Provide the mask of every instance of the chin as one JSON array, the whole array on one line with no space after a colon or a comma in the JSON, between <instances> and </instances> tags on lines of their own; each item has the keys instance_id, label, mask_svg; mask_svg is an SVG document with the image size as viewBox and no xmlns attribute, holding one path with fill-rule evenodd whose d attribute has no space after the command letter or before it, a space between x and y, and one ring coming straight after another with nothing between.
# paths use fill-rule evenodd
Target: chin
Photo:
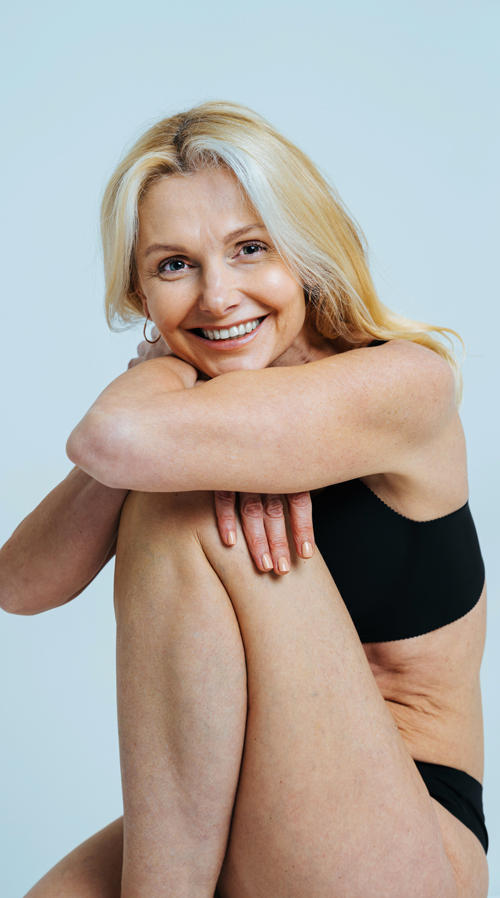
<instances>
[{"instance_id":1,"label":"chin","mask_svg":"<svg viewBox=\"0 0 500 898\"><path fill-rule=\"evenodd\" d=\"M217 369L217 374L213 374L210 376L216 376L220 374L246 370L260 370L265 367L268 367L264 364L260 364L255 361L243 359L230 359L220 364L212 366Z\"/></svg>"}]
</instances>

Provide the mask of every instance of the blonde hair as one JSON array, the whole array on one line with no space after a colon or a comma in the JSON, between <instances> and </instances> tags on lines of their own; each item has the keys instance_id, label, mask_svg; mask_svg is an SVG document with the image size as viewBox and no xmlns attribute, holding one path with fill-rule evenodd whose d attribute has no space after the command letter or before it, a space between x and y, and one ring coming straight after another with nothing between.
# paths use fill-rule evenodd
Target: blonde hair
<instances>
[{"instance_id":1,"label":"blonde hair","mask_svg":"<svg viewBox=\"0 0 500 898\"><path fill-rule=\"evenodd\" d=\"M303 285L308 299L308 314L319 334L330 339L340 336L355 346L369 338L382 340L405 339L424 345L448 360L455 376L458 400L461 393L461 375L450 334L462 340L455 331L406 319L389 310L378 298L370 273L363 234L347 212L334 188L324 179L310 159L255 112L238 104L227 102L208 102L158 122L141 136L120 163L110 180L103 197L101 223L106 289L105 303L108 322L112 328L116 321L127 322L143 315L142 303L137 292L135 252L138 228L138 210L140 202L153 182L169 174L189 174L211 166L222 166L232 171L264 224L275 246L290 269ZM436 335L449 340L449 348Z\"/></svg>"}]
</instances>

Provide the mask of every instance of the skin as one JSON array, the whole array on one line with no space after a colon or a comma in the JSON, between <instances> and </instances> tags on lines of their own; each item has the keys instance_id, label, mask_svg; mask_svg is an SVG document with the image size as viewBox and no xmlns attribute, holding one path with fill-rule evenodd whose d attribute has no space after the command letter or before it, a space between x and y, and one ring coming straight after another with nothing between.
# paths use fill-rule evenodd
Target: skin
<instances>
[{"instance_id":1,"label":"skin","mask_svg":"<svg viewBox=\"0 0 500 898\"><path fill-rule=\"evenodd\" d=\"M118 537L115 600L118 634L118 698L125 815L63 860L29 893L31 898L120 896L213 896L216 886L221 897L406 898L484 898L488 890L484 852L473 834L429 796L411 758L457 767L482 779L482 745L479 669L484 641L485 597L464 618L421 638L362 646L341 598L318 551L308 562L299 556L288 533L290 570L285 576L265 575L254 565L255 546L247 545L238 520L236 544L224 545L217 533L211 490L296 494L358 476L393 509L415 520L428 520L461 508L467 497L465 450L448 367L437 355L414 344L393 342L379 348L349 350L309 335L303 289L289 272L229 174L222 170L157 181L141 208L137 266L143 305L176 357L154 359L135 367L109 386L71 436L67 451L83 473L109 492L132 490L124 505ZM266 315L258 332L245 345L225 348L198 339L192 328L228 325ZM13 574L10 607L22 604ZM242 245L266 248L241 253ZM175 244L175 251L148 248Z\"/></svg>"}]
</instances>

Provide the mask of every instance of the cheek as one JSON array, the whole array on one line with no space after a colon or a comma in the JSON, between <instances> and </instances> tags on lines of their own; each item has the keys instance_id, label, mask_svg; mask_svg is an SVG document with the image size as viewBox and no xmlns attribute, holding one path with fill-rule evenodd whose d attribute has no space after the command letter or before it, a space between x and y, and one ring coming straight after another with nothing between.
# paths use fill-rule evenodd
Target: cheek
<instances>
[{"instance_id":1,"label":"cheek","mask_svg":"<svg viewBox=\"0 0 500 898\"><path fill-rule=\"evenodd\" d=\"M280 293L275 294L281 298L281 312L285 315L287 320L291 322L300 322L301 325L305 319L306 305L302 289L298 289L295 281L283 284Z\"/></svg>"},{"instance_id":2,"label":"cheek","mask_svg":"<svg viewBox=\"0 0 500 898\"><path fill-rule=\"evenodd\" d=\"M288 313L289 317L298 317L305 314L305 299L302 287L297 282L292 276L288 270L281 268L270 273L268 283L269 295L274 297L276 306L282 311Z\"/></svg>"},{"instance_id":3,"label":"cheek","mask_svg":"<svg viewBox=\"0 0 500 898\"><path fill-rule=\"evenodd\" d=\"M166 295L166 291L162 290L162 284L155 285L154 288L150 290L147 298L148 306L151 317L160 328L170 331L174 331L182 321L186 314L186 304L182 301L182 297L170 294Z\"/></svg>"}]
</instances>

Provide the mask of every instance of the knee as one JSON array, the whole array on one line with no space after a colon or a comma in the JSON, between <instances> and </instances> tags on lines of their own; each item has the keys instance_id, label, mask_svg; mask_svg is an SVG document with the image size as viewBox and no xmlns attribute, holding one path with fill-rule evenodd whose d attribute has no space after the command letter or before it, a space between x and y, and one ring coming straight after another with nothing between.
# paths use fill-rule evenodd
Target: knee
<instances>
[{"instance_id":1,"label":"knee","mask_svg":"<svg viewBox=\"0 0 500 898\"><path fill-rule=\"evenodd\" d=\"M136 544L176 537L180 538L194 534L204 525L209 524L216 526L215 510L213 493L206 491L160 493L130 492L123 507L119 530L119 547L132 542Z\"/></svg>"},{"instance_id":2,"label":"knee","mask_svg":"<svg viewBox=\"0 0 500 898\"><path fill-rule=\"evenodd\" d=\"M158 602L164 606L166 592L172 592L173 583L179 585L178 594L184 594L184 580L189 577L189 572L200 567L203 555L198 534L204 522L211 516L215 520L212 495L206 492L176 493L152 493L130 492L124 504L119 529L116 554L115 577L115 611L118 624L128 619L134 608L143 615L145 604L155 606Z\"/></svg>"}]
</instances>

